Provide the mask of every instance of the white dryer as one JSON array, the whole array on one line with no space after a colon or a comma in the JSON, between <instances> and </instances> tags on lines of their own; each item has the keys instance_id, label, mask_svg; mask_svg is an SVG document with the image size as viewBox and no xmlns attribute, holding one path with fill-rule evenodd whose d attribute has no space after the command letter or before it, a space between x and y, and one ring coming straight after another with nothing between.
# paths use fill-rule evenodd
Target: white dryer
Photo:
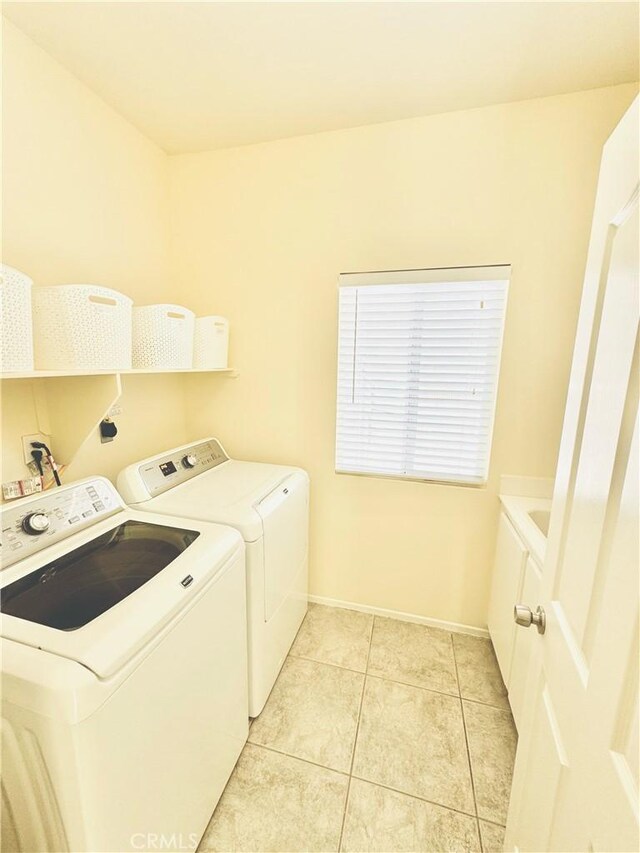
<instances>
[{"instance_id":1,"label":"white dryer","mask_svg":"<svg viewBox=\"0 0 640 853\"><path fill-rule=\"evenodd\" d=\"M195 849L247 738L248 718L244 545L238 533L228 527L128 510L109 481L95 477L2 507L2 767L3 849L26 851L123 851L154 849Z\"/></svg>"},{"instance_id":2,"label":"white dryer","mask_svg":"<svg viewBox=\"0 0 640 853\"><path fill-rule=\"evenodd\" d=\"M216 438L207 438L192 444L179 447L129 466L118 475L118 488L126 502L136 509L232 525L241 533L246 544L249 660L249 713L254 718L261 711L307 610L308 572L308 524L309 478L305 471L298 468L230 459Z\"/></svg>"}]
</instances>

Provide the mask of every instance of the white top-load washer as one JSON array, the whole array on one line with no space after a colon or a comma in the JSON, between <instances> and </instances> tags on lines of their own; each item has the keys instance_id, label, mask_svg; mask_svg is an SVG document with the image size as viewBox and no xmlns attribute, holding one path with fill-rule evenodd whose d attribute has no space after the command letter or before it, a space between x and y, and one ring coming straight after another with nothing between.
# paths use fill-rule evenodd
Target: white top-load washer
<instances>
[{"instance_id":1,"label":"white top-load washer","mask_svg":"<svg viewBox=\"0 0 640 853\"><path fill-rule=\"evenodd\" d=\"M94 477L2 507L2 757L3 850L36 851L119 851L196 848L248 735L247 662L243 539L232 528L191 520L186 524L175 518L127 509L111 483Z\"/></svg>"},{"instance_id":2,"label":"white top-load washer","mask_svg":"<svg viewBox=\"0 0 640 853\"><path fill-rule=\"evenodd\" d=\"M305 471L298 468L230 459L216 438L208 438L141 461L124 469L117 478L118 488L125 501L137 509L228 524L240 531L246 544L249 659L249 712L253 718L260 713L307 610L308 570L308 522L309 478Z\"/></svg>"}]
</instances>

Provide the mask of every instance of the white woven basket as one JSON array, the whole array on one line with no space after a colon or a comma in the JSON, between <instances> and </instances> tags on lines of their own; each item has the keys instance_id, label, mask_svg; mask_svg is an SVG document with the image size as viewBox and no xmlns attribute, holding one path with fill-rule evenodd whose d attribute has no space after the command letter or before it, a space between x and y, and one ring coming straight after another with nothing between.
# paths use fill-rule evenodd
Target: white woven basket
<instances>
[{"instance_id":1,"label":"white woven basket","mask_svg":"<svg viewBox=\"0 0 640 853\"><path fill-rule=\"evenodd\" d=\"M37 369L60 370L122 370L131 368L132 314L132 300L123 294L108 288L86 284L33 288L35 363Z\"/></svg>"},{"instance_id":2,"label":"white woven basket","mask_svg":"<svg viewBox=\"0 0 640 853\"><path fill-rule=\"evenodd\" d=\"M229 323L226 318L219 316L208 316L195 319L194 352L193 364L194 368L207 369L226 369L228 364Z\"/></svg>"},{"instance_id":3,"label":"white woven basket","mask_svg":"<svg viewBox=\"0 0 640 853\"><path fill-rule=\"evenodd\" d=\"M193 312L182 306L170 304L158 304L133 308L133 368L160 368L164 369L191 368L193 359L194 326L195 316Z\"/></svg>"},{"instance_id":4,"label":"white woven basket","mask_svg":"<svg viewBox=\"0 0 640 853\"><path fill-rule=\"evenodd\" d=\"M34 370L32 312L32 280L23 273L9 266L2 265L0 275L0 323L1 345L1 372L28 372Z\"/></svg>"}]
</instances>

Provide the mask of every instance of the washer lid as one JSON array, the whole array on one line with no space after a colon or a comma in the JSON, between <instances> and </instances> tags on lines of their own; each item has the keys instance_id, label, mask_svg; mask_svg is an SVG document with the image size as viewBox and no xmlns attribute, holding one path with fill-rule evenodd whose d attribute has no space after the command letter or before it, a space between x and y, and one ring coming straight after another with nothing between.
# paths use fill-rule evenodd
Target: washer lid
<instances>
[{"instance_id":1,"label":"washer lid","mask_svg":"<svg viewBox=\"0 0 640 853\"><path fill-rule=\"evenodd\" d=\"M199 532L129 519L71 551L37 568L2 589L2 612L29 621L65 631L71 631L83 627L130 595L171 563L199 537Z\"/></svg>"},{"instance_id":2,"label":"washer lid","mask_svg":"<svg viewBox=\"0 0 640 853\"><path fill-rule=\"evenodd\" d=\"M262 518L256 508L262 499L292 475L305 473L294 467L230 460L138 506L157 512L189 518L213 521L231 525L241 532L246 542L257 541L263 534Z\"/></svg>"},{"instance_id":3,"label":"washer lid","mask_svg":"<svg viewBox=\"0 0 640 853\"><path fill-rule=\"evenodd\" d=\"M195 522L177 525L175 519L140 513L123 512L41 553L38 558L29 558L6 570L2 588L3 636L77 661L102 678L112 675L171 621L186 612L205 587L243 546L238 533L227 528Z\"/></svg>"}]
</instances>

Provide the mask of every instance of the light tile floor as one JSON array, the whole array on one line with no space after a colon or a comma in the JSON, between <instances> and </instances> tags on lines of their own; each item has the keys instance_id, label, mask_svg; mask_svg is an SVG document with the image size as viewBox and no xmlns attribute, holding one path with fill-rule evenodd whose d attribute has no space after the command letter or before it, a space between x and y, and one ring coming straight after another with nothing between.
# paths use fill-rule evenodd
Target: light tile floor
<instances>
[{"instance_id":1,"label":"light tile floor","mask_svg":"<svg viewBox=\"0 0 640 853\"><path fill-rule=\"evenodd\" d=\"M502 851L516 741L516 735L504 688L490 641L405 622L312 604L264 709L251 726L249 740L206 831L199 850L241 853L289 853L293 851Z\"/></svg>"}]
</instances>

